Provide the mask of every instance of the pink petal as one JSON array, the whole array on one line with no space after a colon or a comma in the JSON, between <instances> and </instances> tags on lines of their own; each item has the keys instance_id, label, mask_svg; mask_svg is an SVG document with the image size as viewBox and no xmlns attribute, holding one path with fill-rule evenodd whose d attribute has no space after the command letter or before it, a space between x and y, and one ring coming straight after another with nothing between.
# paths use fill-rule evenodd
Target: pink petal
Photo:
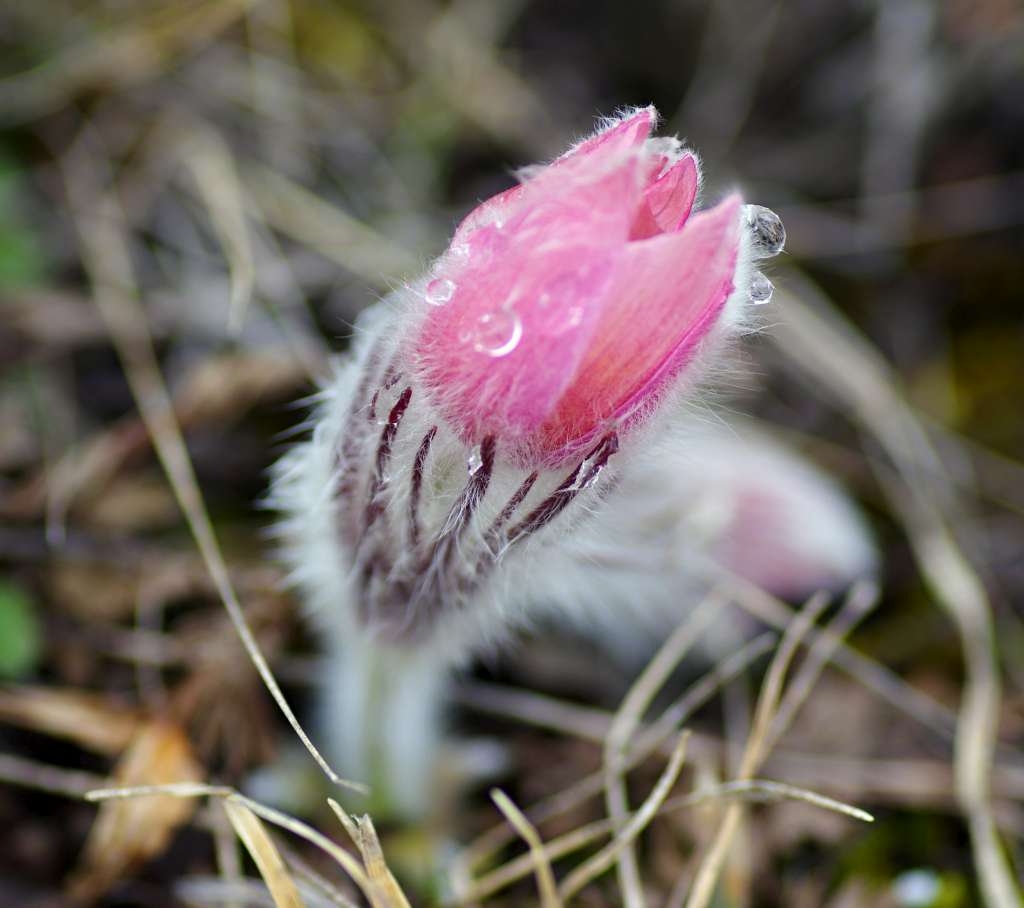
<instances>
[{"instance_id":1,"label":"pink petal","mask_svg":"<svg viewBox=\"0 0 1024 908\"><path fill-rule=\"evenodd\" d=\"M647 107L638 110L581 142L554 162L552 166L557 166L562 163L588 156L598 151L606 152L610 150L617 155L629 149L641 147L650 136L656 122L657 114L653 107Z\"/></svg>"},{"instance_id":2,"label":"pink petal","mask_svg":"<svg viewBox=\"0 0 1024 908\"><path fill-rule=\"evenodd\" d=\"M421 334L417 350L421 372L433 400L466 443L476 443L489 434L499 435L503 456L517 457L530 447L530 437L549 416L573 378L600 323L600 309L618 254L607 247L562 246L537 253L520 247L508 248L487 267L462 274L451 303L430 312Z\"/></svg>"},{"instance_id":3,"label":"pink petal","mask_svg":"<svg viewBox=\"0 0 1024 908\"><path fill-rule=\"evenodd\" d=\"M608 145L552 173L550 169L523 186L523 202L511 211L508 221L479 226L462 241L463 251L445 256L436 277L454 285L449 303L432 309L425 319L416 348L423 377L433 399L464 440L473 444L492 432L500 435L506 450L527 446L527 438L546 420L571 381L599 324L605 289L610 282L615 262L626 252L630 224L643 192L640 155Z\"/></svg>"},{"instance_id":4,"label":"pink petal","mask_svg":"<svg viewBox=\"0 0 1024 908\"><path fill-rule=\"evenodd\" d=\"M656 112L650 107L640 110L590 137L536 173L524 183L513 187L481 203L465 217L456 230L451 245L457 250L475 230L492 223L503 223L529 204L531 199L542 198L568 180L567 172L573 172L576 180L582 174L599 172L628 156L631 151L639 150L650 134L656 121Z\"/></svg>"},{"instance_id":5,"label":"pink petal","mask_svg":"<svg viewBox=\"0 0 1024 908\"><path fill-rule=\"evenodd\" d=\"M740 198L734 194L713 209L696 214L679 231L628 244L609 288L598 329L575 378L543 429L545 450L555 452L563 445L587 442L586 433L598 432L607 420L635 418L682 369L716 322L733 288L734 269L740 240Z\"/></svg>"},{"instance_id":6,"label":"pink petal","mask_svg":"<svg viewBox=\"0 0 1024 908\"><path fill-rule=\"evenodd\" d=\"M645 198L632 228L631 239L637 240L651 237L664 232L673 232L681 228L689 216L696 196L699 181L697 165L693 155L685 154L663 174L650 183L645 193Z\"/></svg>"}]
</instances>

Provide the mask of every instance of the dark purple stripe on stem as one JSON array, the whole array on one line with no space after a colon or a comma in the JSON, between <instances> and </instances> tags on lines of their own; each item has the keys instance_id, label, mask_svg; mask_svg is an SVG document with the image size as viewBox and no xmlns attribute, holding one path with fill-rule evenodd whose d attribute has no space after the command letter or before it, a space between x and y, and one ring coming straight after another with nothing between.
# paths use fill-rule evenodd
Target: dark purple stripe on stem
<instances>
[{"instance_id":1,"label":"dark purple stripe on stem","mask_svg":"<svg viewBox=\"0 0 1024 908\"><path fill-rule=\"evenodd\" d=\"M565 509L581 491L593 483L610 458L618 449L619 443L617 434L612 432L602 438L595 448L587 455L556 489L519 523L512 527L507 536L507 543L511 544L535 532L545 526Z\"/></svg>"},{"instance_id":2,"label":"dark purple stripe on stem","mask_svg":"<svg viewBox=\"0 0 1024 908\"><path fill-rule=\"evenodd\" d=\"M484 537L488 550L494 553L505 525L520 506L534 486L540 474L536 470L529 474L509 500L488 529Z\"/></svg>"},{"instance_id":3,"label":"dark purple stripe on stem","mask_svg":"<svg viewBox=\"0 0 1024 908\"><path fill-rule=\"evenodd\" d=\"M480 445L480 464L470 476L462 492L447 515L442 531L429 557L436 556L438 549L448 541L455 540L463 533L478 505L485 495L492 477L496 446L495 436L487 436Z\"/></svg>"},{"instance_id":4,"label":"dark purple stripe on stem","mask_svg":"<svg viewBox=\"0 0 1024 908\"><path fill-rule=\"evenodd\" d=\"M409 532L410 546L415 549L418 545L420 536L419 519L419 504L426 460L434 438L438 431L437 426L432 426L423 438L415 456L412 471L409 510Z\"/></svg>"},{"instance_id":5,"label":"dark purple stripe on stem","mask_svg":"<svg viewBox=\"0 0 1024 908\"><path fill-rule=\"evenodd\" d=\"M380 499L386 480L386 471L391 456L392 446L402 420L411 400L412 388L406 387L392 408L382 431L377 449L376 460L365 511L364 523L362 532L364 536L382 512L384 507Z\"/></svg>"}]
</instances>

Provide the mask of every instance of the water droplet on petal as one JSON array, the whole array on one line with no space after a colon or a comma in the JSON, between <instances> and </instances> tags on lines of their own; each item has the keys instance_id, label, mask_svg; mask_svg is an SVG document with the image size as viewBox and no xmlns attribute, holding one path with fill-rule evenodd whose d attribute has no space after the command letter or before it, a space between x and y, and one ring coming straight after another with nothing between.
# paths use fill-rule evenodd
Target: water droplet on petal
<instances>
[{"instance_id":1,"label":"water droplet on petal","mask_svg":"<svg viewBox=\"0 0 1024 908\"><path fill-rule=\"evenodd\" d=\"M582 294L581 287L584 281L591 277L591 273L587 271L561 274L547 283L537 300L540 309L545 311L540 321L541 332L551 336L560 336L578 327L583 322L585 311L583 305L571 301L580 299Z\"/></svg>"},{"instance_id":2,"label":"water droplet on petal","mask_svg":"<svg viewBox=\"0 0 1024 908\"><path fill-rule=\"evenodd\" d=\"M472 449L467 459L467 470L470 476L477 473L481 467L483 462L480 448L477 446Z\"/></svg>"},{"instance_id":3,"label":"water droplet on petal","mask_svg":"<svg viewBox=\"0 0 1024 908\"><path fill-rule=\"evenodd\" d=\"M751 204L744 206L744 220L752 235L752 254L757 258L775 257L785 246L786 234L782 221L775 212L763 206Z\"/></svg>"},{"instance_id":4,"label":"water droplet on petal","mask_svg":"<svg viewBox=\"0 0 1024 908\"><path fill-rule=\"evenodd\" d=\"M440 306L445 304L451 300L454 294L457 285L451 280L447 278L439 278L431 281L426 285L424 297L429 304L435 306Z\"/></svg>"},{"instance_id":5,"label":"water droplet on petal","mask_svg":"<svg viewBox=\"0 0 1024 908\"><path fill-rule=\"evenodd\" d=\"M476 351L496 358L506 356L517 347L522 337L523 331L522 323L518 315L511 309L503 309L487 313L478 318L472 337L473 345Z\"/></svg>"},{"instance_id":6,"label":"water droplet on petal","mask_svg":"<svg viewBox=\"0 0 1024 908\"><path fill-rule=\"evenodd\" d=\"M583 317L583 306L571 306L565 309L565 316L562 322L566 330L577 327L582 323Z\"/></svg>"},{"instance_id":7,"label":"water droplet on petal","mask_svg":"<svg viewBox=\"0 0 1024 908\"><path fill-rule=\"evenodd\" d=\"M565 305L563 301L553 298L549 292L543 292L538 299L538 303L541 309L558 309L545 318L542 329L544 333L553 336L560 336L576 328L583 322L584 310L581 305Z\"/></svg>"},{"instance_id":8,"label":"water droplet on petal","mask_svg":"<svg viewBox=\"0 0 1024 908\"><path fill-rule=\"evenodd\" d=\"M770 302L774 291L774 287L770 280L760 271L755 271L752 276L749 291L750 300L756 305L762 305Z\"/></svg>"}]
</instances>

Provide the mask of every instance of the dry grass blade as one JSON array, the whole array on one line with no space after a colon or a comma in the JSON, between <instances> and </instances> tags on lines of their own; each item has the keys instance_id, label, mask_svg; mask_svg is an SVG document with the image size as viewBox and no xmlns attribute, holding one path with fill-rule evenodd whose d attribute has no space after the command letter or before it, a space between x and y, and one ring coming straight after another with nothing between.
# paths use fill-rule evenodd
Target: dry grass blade
<instances>
[{"instance_id":1,"label":"dry grass blade","mask_svg":"<svg viewBox=\"0 0 1024 908\"><path fill-rule=\"evenodd\" d=\"M259 878L242 877L236 880L226 880L220 877L204 875L190 875L181 878L174 883L173 892L178 900L191 908L273 908L273 900L269 897L265 882ZM316 892L309 885L301 884L297 887L308 908L338 908L338 903L332 902ZM355 908L352 904L342 908Z\"/></svg>"},{"instance_id":2,"label":"dry grass blade","mask_svg":"<svg viewBox=\"0 0 1024 908\"><path fill-rule=\"evenodd\" d=\"M827 624L823 633L814 636L807 657L788 686L769 729L765 749L770 752L789 728L794 718L806 700L825 667L838 648L856 625L877 603L879 591L875 583L862 581L851 589L837 615Z\"/></svg>"},{"instance_id":3,"label":"dry grass blade","mask_svg":"<svg viewBox=\"0 0 1024 908\"><path fill-rule=\"evenodd\" d=\"M277 908L305 908L297 887L292 879L282 858L259 818L244 804L227 798L222 805L236 833L245 846L257 867L272 897Z\"/></svg>"},{"instance_id":4,"label":"dry grass blade","mask_svg":"<svg viewBox=\"0 0 1024 908\"><path fill-rule=\"evenodd\" d=\"M321 902L333 908L358 908L354 899L345 893L336 885L310 866L309 862L285 842L278 842L278 847L294 876L301 883L301 889L307 901L312 904Z\"/></svg>"},{"instance_id":5,"label":"dry grass blade","mask_svg":"<svg viewBox=\"0 0 1024 908\"><path fill-rule=\"evenodd\" d=\"M106 780L98 775L78 770L70 770L37 762L13 755L0 753L0 782L19 786L73 798L81 798L88 792L104 784Z\"/></svg>"},{"instance_id":6,"label":"dry grass blade","mask_svg":"<svg viewBox=\"0 0 1024 908\"><path fill-rule=\"evenodd\" d=\"M226 811L213 810L208 812L208 818L213 841L215 858L220 880L229 890L242 882L244 874L238 844L239 839ZM242 902L237 898L225 899L225 908L242 908Z\"/></svg>"},{"instance_id":7,"label":"dry grass blade","mask_svg":"<svg viewBox=\"0 0 1024 908\"><path fill-rule=\"evenodd\" d=\"M806 284L800 289L820 304L815 312L794 298L787 297L787 320L775 339L792 357L791 361L809 372L855 412L857 419L888 453L906 488L887 478L883 470L876 471L896 512L901 516L922 572L935 597L955 622L961 638L966 676L957 729L954 761L957 798L968 822L980 885L989 908L1022 908L1024 899L999 840L991 800L990 782L997 743L1001 685L996 663L991 608L983 585L949 531L949 522L957 514L954 493L938 458L918 420L897 391L887 367L833 311L822 295Z\"/></svg>"},{"instance_id":8,"label":"dry grass blade","mask_svg":"<svg viewBox=\"0 0 1024 908\"><path fill-rule=\"evenodd\" d=\"M409 908L408 900L392 874L386 863L376 830L369 816L353 818L333 799L328 798L329 806L342 823L349 835L360 852L370 885L369 896L373 908Z\"/></svg>"},{"instance_id":9,"label":"dry grass blade","mask_svg":"<svg viewBox=\"0 0 1024 908\"><path fill-rule=\"evenodd\" d=\"M536 857L529 852L513 859L477 879L459 891L457 903L463 905L479 902L491 896L535 871ZM598 840L611 834L613 825L608 818L588 823L545 843L543 847L544 859L550 863L585 847Z\"/></svg>"},{"instance_id":10,"label":"dry grass blade","mask_svg":"<svg viewBox=\"0 0 1024 908\"><path fill-rule=\"evenodd\" d=\"M604 765L607 808L611 819L618 830L624 825L629 806L625 782L625 751L651 702L681 661L723 606L716 594L710 594L670 636L629 690L608 731L604 749ZM643 890L636 855L630 843L625 843L619 856L618 875L622 897L627 908L641 908L644 904Z\"/></svg>"},{"instance_id":11,"label":"dry grass blade","mask_svg":"<svg viewBox=\"0 0 1024 908\"><path fill-rule=\"evenodd\" d=\"M758 658L770 649L776 639L774 634L764 633L722 661L686 691L678 701L667 709L659 719L639 735L637 741L629 751L624 769L628 770L653 753L668 741L690 714L707 702L721 686L740 674ZM535 823L548 820L576 807L584 801L600 792L604 785L604 773L600 771L587 776L566 789L546 798L527 810ZM484 833L464 849L457 863L467 879L471 876L470 871L484 862L511 840L508 825L501 824ZM487 876L497 878L503 868L499 868Z\"/></svg>"},{"instance_id":12,"label":"dry grass blade","mask_svg":"<svg viewBox=\"0 0 1024 908\"><path fill-rule=\"evenodd\" d=\"M831 658L834 665L887 702L928 728L944 739L953 740L957 716L943 704L914 687L890 669L841 641L835 641L835 647ZM731 600L758 619L781 631L785 630L796 614L790 605L773 596L758 586L736 575L726 575L722 568L710 564L704 565L716 579L726 581ZM813 642L830 633L827 629L811 628L808 638Z\"/></svg>"},{"instance_id":13,"label":"dry grass blade","mask_svg":"<svg viewBox=\"0 0 1024 908\"><path fill-rule=\"evenodd\" d=\"M984 588L951 536L943 520L929 502L919 496L907 495L904 489L878 471L895 511L901 514L926 581L937 600L944 606L958 627L967 671L954 757L954 782L958 801L967 818L976 865L989 908L1024 908L1024 893L1011 877L1013 873L1000 843L991 801L991 781L997 741L1001 684L995 659L995 646L990 608Z\"/></svg>"},{"instance_id":14,"label":"dry grass blade","mask_svg":"<svg viewBox=\"0 0 1024 908\"><path fill-rule=\"evenodd\" d=\"M638 810L616 836L612 842L568 875L559 888L559 895L566 901L591 881L611 867L623 849L631 843L655 817L676 781L684 763L689 733L683 732L667 765L651 792Z\"/></svg>"},{"instance_id":15,"label":"dry grass blade","mask_svg":"<svg viewBox=\"0 0 1024 908\"><path fill-rule=\"evenodd\" d=\"M603 744L613 716L605 710L569 702L547 695L508 685L475 680L457 686L453 691L453 699L458 703L480 712L514 720L541 728Z\"/></svg>"},{"instance_id":16,"label":"dry grass blade","mask_svg":"<svg viewBox=\"0 0 1024 908\"><path fill-rule=\"evenodd\" d=\"M683 693L674 703L667 707L661 716L638 734L626 758L626 767L630 768L664 745L682 724L720 689L739 676L760 657L772 649L778 638L774 633L767 632L749 641L739 649L722 660Z\"/></svg>"},{"instance_id":17,"label":"dry grass blade","mask_svg":"<svg viewBox=\"0 0 1024 908\"><path fill-rule=\"evenodd\" d=\"M796 800L868 823L874 822L874 817L866 811L853 805L825 796L802 787L770 780L753 779L741 781L734 781L712 786L695 793L667 801L663 806L663 813L719 799L737 798L748 801L771 802L786 800Z\"/></svg>"},{"instance_id":18,"label":"dry grass blade","mask_svg":"<svg viewBox=\"0 0 1024 908\"><path fill-rule=\"evenodd\" d=\"M160 795L176 798L214 797L228 799L243 804L258 817L310 843L324 852L339 864L369 900L373 887L365 872L353 855L313 828L282 812L246 797L229 787L199 784L163 784L99 789L88 792L85 797L90 801L104 801Z\"/></svg>"},{"instance_id":19,"label":"dry grass blade","mask_svg":"<svg viewBox=\"0 0 1024 908\"><path fill-rule=\"evenodd\" d=\"M874 822L874 816L857 807L799 786L768 780L754 779L743 782L730 782L703 788L699 791L665 800L659 811L660 815L720 800L733 799L761 802L796 800L864 822ZM531 873L537 859L531 854L524 854L512 860L477 880L459 896L459 905L485 899ZM548 841L543 847L543 858L549 862L563 858L612 833L613 827L610 818L589 823Z\"/></svg>"},{"instance_id":20,"label":"dry grass blade","mask_svg":"<svg viewBox=\"0 0 1024 908\"><path fill-rule=\"evenodd\" d=\"M754 717L754 722L741 760L737 781L743 782L751 779L765 756L769 730L781 696L786 673L799 646L829 602L827 595L819 595L811 598L786 630L762 687ZM742 806L730 805L727 809L717 832L699 867L686 903L687 908L705 908L709 904L732 841L742 819Z\"/></svg>"},{"instance_id":21,"label":"dry grass blade","mask_svg":"<svg viewBox=\"0 0 1024 908\"><path fill-rule=\"evenodd\" d=\"M299 739L333 783L363 790L363 786L341 779L330 767L308 737L282 693L243 614L201 496L185 443L174 415L171 399L161 376L143 310L138 299L128 250L119 226L124 222L114 196L99 190L86 147L64 161L64 179L77 216L76 227L95 300L108 327L128 381L156 451L204 561L231 620L260 677Z\"/></svg>"},{"instance_id":22,"label":"dry grass blade","mask_svg":"<svg viewBox=\"0 0 1024 908\"><path fill-rule=\"evenodd\" d=\"M537 831L521 811L503 791L494 788L491 792L491 797L497 807L528 845L530 857L536 877L543 908L558 908L561 904L552 868L545 852L543 843Z\"/></svg>"},{"instance_id":23,"label":"dry grass blade","mask_svg":"<svg viewBox=\"0 0 1024 908\"><path fill-rule=\"evenodd\" d=\"M253 166L244 170L242 176L245 187L263 219L277 229L379 287L388 287L395 281L416 272L422 263L414 255L354 218L305 189L268 169Z\"/></svg>"},{"instance_id":24,"label":"dry grass blade","mask_svg":"<svg viewBox=\"0 0 1024 908\"><path fill-rule=\"evenodd\" d=\"M246 222L246 208L242 190L230 150L217 133L205 124L195 124L183 149L183 161L190 171L219 241L224 251L229 270L231 289L228 324L233 334L240 331L247 307L252 297L255 278L253 254Z\"/></svg>"}]
</instances>

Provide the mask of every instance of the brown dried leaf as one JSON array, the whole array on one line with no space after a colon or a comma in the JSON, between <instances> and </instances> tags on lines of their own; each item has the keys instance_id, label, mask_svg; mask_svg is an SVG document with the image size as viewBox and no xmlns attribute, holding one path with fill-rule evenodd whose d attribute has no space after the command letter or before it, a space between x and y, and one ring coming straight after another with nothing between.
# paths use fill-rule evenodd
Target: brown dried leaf
<instances>
[{"instance_id":1,"label":"brown dried leaf","mask_svg":"<svg viewBox=\"0 0 1024 908\"><path fill-rule=\"evenodd\" d=\"M0 689L0 720L25 728L73 741L81 747L97 753L113 755L122 752L139 729L141 718L134 710L112 704L108 700L96 695L67 690L25 687Z\"/></svg>"},{"instance_id":2,"label":"brown dried leaf","mask_svg":"<svg viewBox=\"0 0 1024 908\"><path fill-rule=\"evenodd\" d=\"M85 900L95 899L140 864L164 851L178 828L189 820L197 808L197 800L163 795L153 795L111 800L102 804L79 859L78 867L68 884L69 895ZM179 726L155 719L143 726L124 752L113 774L112 785L120 787L202 781L203 770L194 757L190 743Z\"/></svg>"}]
</instances>

